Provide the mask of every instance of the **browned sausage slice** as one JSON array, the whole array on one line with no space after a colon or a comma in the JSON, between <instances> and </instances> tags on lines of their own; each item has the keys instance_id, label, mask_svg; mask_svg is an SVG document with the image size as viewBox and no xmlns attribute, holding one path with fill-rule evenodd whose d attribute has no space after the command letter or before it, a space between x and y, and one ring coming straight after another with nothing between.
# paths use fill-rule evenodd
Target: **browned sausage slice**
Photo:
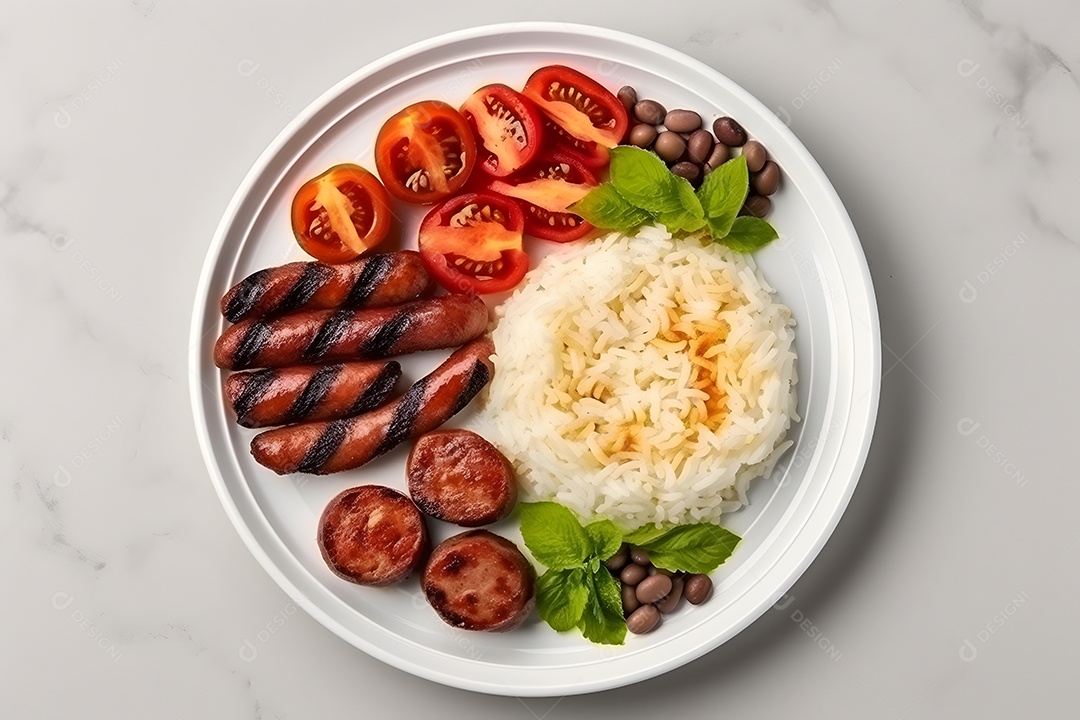
<instances>
[{"instance_id":1,"label":"browned sausage slice","mask_svg":"<svg viewBox=\"0 0 1080 720\"><path fill-rule=\"evenodd\" d=\"M476 296L453 294L385 308L303 311L277 318L244 320L226 329L215 345L214 360L217 367L234 370L262 367L283 367L300 364L383 358L420 351L458 346L482 334L489 322L485 303Z\"/></svg>"},{"instance_id":2,"label":"browned sausage slice","mask_svg":"<svg viewBox=\"0 0 1080 720\"><path fill-rule=\"evenodd\" d=\"M225 396L237 415L237 422L242 426L252 428L308 421L337 419L371 411L383 403L402 374L400 363L396 361L374 361L345 363L317 366L300 366L233 373L225 381Z\"/></svg>"},{"instance_id":3,"label":"browned sausage slice","mask_svg":"<svg viewBox=\"0 0 1080 720\"><path fill-rule=\"evenodd\" d=\"M384 586L402 580L421 565L429 547L429 537L424 519L415 506L406 496L390 488L376 485L365 485L346 490L332 499L323 512L318 529L318 543L325 561L331 570L341 578L362 585Z\"/></svg>"},{"instance_id":4,"label":"browned sausage slice","mask_svg":"<svg viewBox=\"0 0 1080 720\"><path fill-rule=\"evenodd\" d=\"M423 588L428 601L445 622L455 627L470 630L505 631L513 629L522 623L534 607L535 573L530 563L513 543L486 530L471 530L447 539L432 551L423 573Z\"/></svg>"},{"instance_id":5,"label":"browned sausage slice","mask_svg":"<svg viewBox=\"0 0 1080 720\"><path fill-rule=\"evenodd\" d=\"M494 346L489 336L484 336L460 348L431 373L415 383L399 398L369 413L335 421L303 423L267 431L255 436L251 443L251 452L256 461L279 474L298 472L325 474L356 468L392 449L405 440L435 429L462 409L492 378Z\"/></svg>"},{"instance_id":6,"label":"browned sausage slice","mask_svg":"<svg viewBox=\"0 0 1080 720\"><path fill-rule=\"evenodd\" d=\"M496 447L476 433L461 429L450 429L427 433L418 438L409 456L406 467L409 493L421 511L437 519L468 527L475 527L492 523L507 516L517 500L517 488L510 463Z\"/></svg>"},{"instance_id":7,"label":"browned sausage slice","mask_svg":"<svg viewBox=\"0 0 1080 720\"><path fill-rule=\"evenodd\" d=\"M255 272L232 287L221 299L221 313L232 323L243 319L273 316L300 310L373 307L387 306L414 299L428 290L433 284L416 251L399 251L389 253L369 255L347 263L296 262Z\"/></svg>"}]
</instances>

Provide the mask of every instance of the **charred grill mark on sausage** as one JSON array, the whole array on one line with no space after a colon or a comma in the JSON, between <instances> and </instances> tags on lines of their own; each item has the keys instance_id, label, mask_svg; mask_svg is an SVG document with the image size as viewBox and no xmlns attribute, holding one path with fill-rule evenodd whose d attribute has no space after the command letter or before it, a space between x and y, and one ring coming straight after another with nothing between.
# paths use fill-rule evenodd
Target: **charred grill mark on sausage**
<instances>
[{"instance_id":1,"label":"charred grill mark on sausage","mask_svg":"<svg viewBox=\"0 0 1080 720\"><path fill-rule=\"evenodd\" d=\"M251 324L236 350L233 361L235 367L241 368L254 366L257 357L269 340L271 333L269 324L260 320Z\"/></svg>"},{"instance_id":2,"label":"charred grill mark on sausage","mask_svg":"<svg viewBox=\"0 0 1080 720\"><path fill-rule=\"evenodd\" d=\"M368 257L366 262L351 288L344 302L342 307L358 307L364 305L370 296L386 282L391 270L392 260L389 255L373 255Z\"/></svg>"},{"instance_id":3,"label":"charred grill mark on sausage","mask_svg":"<svg viewBox=\"0 0 1080 720\"><path fill-rule=\"evenodd\" d=\"M409 328L413 315L409 310L402 309L380 328L370 340L364 344L362 351L363 356L376 358L389 356L393 347L401 338Z\"/></svg>"},{"instance_id":4,"label":"charred grill mark on sausage","mask_svg":"<svg viewBox=\"0 0 1080 720\"><path fill-rule=\"evenodd\" d=\"M349 415L356 415L373 410L378 407L392 390L401 375L401 365L396 362L390 362L386 366L365 392L360 395L349 411Z\"/></svg>"},{"instance_id":5,"label":"charred grill mark on sausage","mask_svg":"<svg viewBox=\"0 0 1080 720\"><path fill-rule=\"evenodd\" d=\"M430 376L426 376L413 384L397 403L391 419L386 428L383 440L374 451L372 458L380 456L392 449L409 437L415 426L416 419L422 407L430 380Z\"/></svg>"},{"instance_id":6,"label":"charred grill mark on sausage","mask_svg":"<svg viewBox=\"0 0 1080 720\"><path fill-rule=\"evenodd\" d=\"M319 473L326 463L341 445L349 429L356 418L347 418L330 422L326 428L305 455L297 468L297 472L306 473Z\"/></svg>"},{"instance_id":7,"label":"charred grill mark on sausage","mask_svg":"<svg viewBox=\"0 0 1080 720\"><path fill-rule=\"evenodd\" d=\"M273 369L264 369L253 373L249 375L241 393L233 405L238 418L238 423L243 426L250 427L248 415L263 396L265 392L275 379L277 374Z\"/></svg>"},{"instance_id":8,"label":"charred grill mark on sausage","mask_svg":"<svg viewBox=\"0 0 1080 720\"><path fill-rule=\"evenodd\" d=\"M332 265L320 262L297 262L257 271L242 280L225 293L221 303L222 314L231 322L238 322L246 318L278 316L297 310L308 310L386 306L415 299L431 287L432 282L416 251L398 251L389 253L372 255L346 263Z\"/></svg>"},{"instance_id":9,"label":"charred grill mark on sausage","mask_svg":"<svg viewBox=\"0 0 1080 720\"><path fill-rule=\"evenodd\" d=\"M330 315L320 328L313 339L303 351L302 358L304 362L315 362L323 358L345 331L348 324L355 316L352 310L343 309L337 311Z\"/></svg>"},{"instance_id":10,"label":"charred grill mark on sausage","mask_svg":"<svg viewBox=\"0 0 1080 720\"><path fill-rule=\"evenodd\" d=\"M315 293L328 282L332 279L334 272L332 268L321 263L309 263L289 290L271 310L274 314L290 312L307 304Z\"/></svg>"},{"instance_id":11,"label":"charred grill mark on sausage","mask_svg":"<svg viewBox=\"0 0 1080 720\"><path fill-rule=\"evenodd\" d=\"M239 283L231 294L223 311L223 315L231 322L235 322L247 315L254 307L262 297L268 286L267 282L273 269L264 269L252 274Z\"/></svg>"},{"instance_id":12,"label":"charred grill mark on sausage","mask_svg":"<svg viewBox=\"0 0 1080 720\"><path fill-rule=\"evenodd\" d=\"M287 423L298 422L308 417L325 398L334 382L340 374L344 367L340 364L321 366L313 375L287 412L282 422Z\"/></svg>"}]
</instances>

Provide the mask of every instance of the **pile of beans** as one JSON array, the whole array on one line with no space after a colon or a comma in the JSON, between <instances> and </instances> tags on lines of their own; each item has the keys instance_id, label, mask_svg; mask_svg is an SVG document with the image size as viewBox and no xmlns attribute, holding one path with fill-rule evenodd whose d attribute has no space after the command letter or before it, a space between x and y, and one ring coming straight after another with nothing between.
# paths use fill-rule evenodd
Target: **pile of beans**
<instances>
[{"instance_id":1,"label":"pile of beans","mask_svg":"<svg viewBox=\"0 0 1080 720\"><path fill-rule=\"evenodd\" d=\"M711 132L703 126L702 116L695 111L684 109L666 110L662 104L653 99L639 99L633 86L623 86L617 96L626 108L631 120L631 128L623 143L652 150L667 164L674 174L684 177L697 187L710 172L731 158L740 147L750 171L750 193L740 214L764 217L771 209L770 196L778 190L780 179L779 166L769 158L765 147L758 141L749 139L744 128L732 117L720 117L714 121Z\"/></svg>"},{"instance_id":2,"label":"pile of beans","mask_svg":"<svg viewBox=\"0 0 1080 720\"><path fill-rule=\"evenodd\" d=\"M615 577L619 579L622 587L622 602L628 630L638 635L652 631L659 623L662 614L668 614L676 610L683 598L693 605L701 604L710 596L712 583L708 575L675 573L652 565L646 552L638 548L624 544L605 564Z\"/></svg>"}]
</instances>

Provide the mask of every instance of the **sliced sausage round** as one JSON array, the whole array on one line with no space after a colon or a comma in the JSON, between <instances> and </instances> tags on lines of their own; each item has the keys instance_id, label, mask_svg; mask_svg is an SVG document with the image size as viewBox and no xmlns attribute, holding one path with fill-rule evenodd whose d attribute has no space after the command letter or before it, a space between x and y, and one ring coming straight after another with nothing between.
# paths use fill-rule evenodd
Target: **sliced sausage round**
<instances>
[{"instance_id":1,"label":"sliced sausage round","mask_svg":"<svg viewBox=\"0 0 1080 720\"><path fill-rule=\"evenodd\" d=\"M318 533L318 543L325 561L332 571L341 578L361 585L384 586L402 580L423 563L430 545L425 520L411 500L398 491L380 485L364 485L345 490L330 501L321 517Z\"/></svg>"},{"instance_id":2,"label":"sliced sausage round","mask_svg":"<svg viewBox=\"0 0 1080 720\"><path fill-rule=\"evenodd\" d=\"M496 447L476 433L461 428L429 432L417 440L407 460L406 469L409 493L421 511L437 519L467 527L476 527L494 522L507 516L512 510L517 498L517 489L510 463Z\"/></svg>"},{"instance_id":3,"label":"sliced sausage round","mask_svg":"<svg viewBox=\"0 0 1080 720\"><path fill-rule=\"evenodd\" d=\"M472 530L451 537L435 548L426 565L423 577L423 588L428 601L443 620L451 626L468 630L507 631L520 625L535 605L535 573L530 563L512 542L486 530Z\"/></svg>"}]
</instances>

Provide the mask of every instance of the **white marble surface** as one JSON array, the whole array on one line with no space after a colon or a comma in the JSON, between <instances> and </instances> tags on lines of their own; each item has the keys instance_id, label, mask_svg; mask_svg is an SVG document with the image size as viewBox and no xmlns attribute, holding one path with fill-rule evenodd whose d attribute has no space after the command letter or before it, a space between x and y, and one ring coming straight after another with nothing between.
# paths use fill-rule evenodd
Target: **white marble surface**
<instances>
[{"instance_id":1,"label":"white marble surface","mask_svg":"<svg viewBox=\"0 0 1080 720\"><path fill-rule=\"evenodd\" d=\"M793 0L645 3L532 2L386 3L217 3L204 0L116 0L96 3L6 3L0 13L0 316L6 381L0 402L1 637L0 710L4 717L249 718L353 717L373 709L398 715L567 720L617 710L628 716L671 714L672 693L686 716L773 717L1066 717L1075 714L1080 643L1076 601L1080 587L1080 489L1072 455L1080 426L1069 405L1080 399L1075 309L1080 299L1080 143L1077 139L1080 8L1070 1ZM413 678L357 652L295 608L246 551L217 502L199 455L188 404L186 342L196 278L216 222L249 166L293 114L354 69L410 42L469 25L518 20L567 20L615 27L670 45L722 70L784 116L834 181L862 237L878 293L885 347L881 417L864 478L835 536L789 597L732 642L661 679L594 696L523 700L475 695Z\"/></svg>"}]
</instances>

